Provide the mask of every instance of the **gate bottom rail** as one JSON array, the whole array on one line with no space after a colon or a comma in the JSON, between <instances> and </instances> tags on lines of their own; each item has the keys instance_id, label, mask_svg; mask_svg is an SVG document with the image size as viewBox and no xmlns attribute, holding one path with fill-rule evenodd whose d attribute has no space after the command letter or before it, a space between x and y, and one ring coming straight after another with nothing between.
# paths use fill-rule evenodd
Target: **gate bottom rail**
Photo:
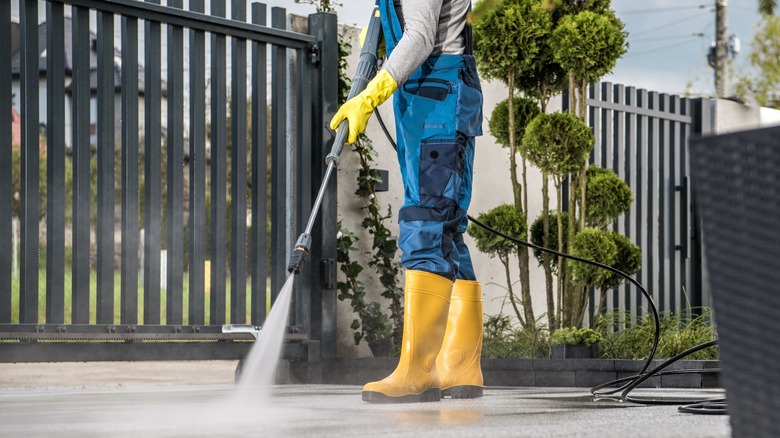
<instances>
[{"instance_id":1,"label":"gate bottom rail","mask_svg":"<svg viewBox=\"0 0 780 438\"><path fill-rule=\"evenodd\" d=\"M245 358L254 344L255 338L251 333L222 333L223 325L130 325L124 324L112 325L46 324L0 324L0 363L63 362L122 361L240 360ZM319 356L319 342L310 340L306 333L285 333L281 359L299 361L317 360Z\"/></svg>"},{"instance_id":2,"label":"gate bottom rail","mask_svg":"<svg viewBox=\"0 0 780 438\"><path fill-rule=\"evenodd\" d=\"M19 341L23 342L40 341L246 341L251 342L256 340L252 333L240 332L223 333L223 325L165 325L103 324L99 325L91 324L0 324L0 341ZM304 341L308 339L306 334L295 333L285 335L285 341Z\"/></svg>"}]
</instances>

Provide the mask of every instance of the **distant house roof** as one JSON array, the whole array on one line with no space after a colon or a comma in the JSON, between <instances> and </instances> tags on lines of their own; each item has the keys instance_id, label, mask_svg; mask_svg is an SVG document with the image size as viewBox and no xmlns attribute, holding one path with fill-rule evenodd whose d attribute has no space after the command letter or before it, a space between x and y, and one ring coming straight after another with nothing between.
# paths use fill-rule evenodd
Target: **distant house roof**
<instances>
[{"instance_id":1,"label":"distant house roof","mask_svg":"<svg viewBox=\"0 0 780 438\"><path fill-rule=\"evenodd\" d=\"M71 77L73 70L73 48L71 42L73 38L73 25L71 17L64 17L64 24L65 74ZM47 69L47 54L46 47L47 27L45 21L38 26L39 66L39 76L45 76ZM90 89L94 94L97 90L97 52L96 47L97 35L90 31L90 58L89 62L90 68ZM121 90L121 66L116 60L121 61L121 52L114 47L114 86L116 91ZM12 75L18 77L21 71L21 52L19 49L12 57L11 65ZM139 94L143 95L145 90L145 76L143 67L139 65L138 80L138 86ZM165 81L160 77L162 94L167 95L167 87ZM19 26L13 26L11 32L18 31ZM66 88L66 94L71 92L71 85Z\"/></svg>"}]
</instances>

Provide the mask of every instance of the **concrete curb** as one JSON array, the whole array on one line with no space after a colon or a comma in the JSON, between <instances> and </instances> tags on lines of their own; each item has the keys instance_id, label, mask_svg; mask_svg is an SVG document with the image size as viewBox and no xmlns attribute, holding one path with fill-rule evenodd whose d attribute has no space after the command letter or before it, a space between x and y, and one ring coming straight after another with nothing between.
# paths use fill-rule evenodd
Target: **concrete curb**
<instances>
[{"instance_id":1,"label":"concrete curb","mask_svg":"<svg viewBox=\"0 0 780 438\"><path fill-rule=\"evenodd\" d=\"M592 387L621 378L636 375L644 365L644 361L632 360L589 359L482 359L482 366L485 386L560 387ZM398 358L353 358L349 359L324 359L318 362L281 361L277 374L279 383L302 384L326 384L361 385L367 382L384 378L394 370L397 363ZM640 387L651 388L719 388L719 373L691 372L689 373L655 377L643 383ZM717 369L720 361L685 360L671 365L665 370L696 370ZM663 361L655 360L649 369L659 366Z\"/></svg>"}]
</instances>

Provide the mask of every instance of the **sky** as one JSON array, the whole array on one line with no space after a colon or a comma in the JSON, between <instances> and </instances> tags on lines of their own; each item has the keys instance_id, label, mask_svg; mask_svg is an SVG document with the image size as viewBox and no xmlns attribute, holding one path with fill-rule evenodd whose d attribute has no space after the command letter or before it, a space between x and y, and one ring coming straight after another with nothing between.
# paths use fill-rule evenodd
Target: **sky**
<instances>
[{"instance_id":1,"label":"sky","mask_svg":"<svg viewBox=\"0 0 780 438\"><path fill-rule=\"evenodd\" d=\"M707 51L714 40L715 28L715 0L612 0L612 8L623 22L628 33L629 51L618 62L614 70L604 80L649 90L677 94L714 95L714 74L707 62ZM754 34L754 26L759 20L757 9L758 0L730 0L728 8L729 24L728 33L736 35L741 40L741 51L733 61L737 70L747 68L747 53ZM362 26L367 22L374 4L373 0L341 0L342 6L337 8L340 23ZM290 0L264 0L267 5L285 7L289 12L304 15L314 12L315 8L309 4L297 4Z\"/></svg>"}]
</instances>

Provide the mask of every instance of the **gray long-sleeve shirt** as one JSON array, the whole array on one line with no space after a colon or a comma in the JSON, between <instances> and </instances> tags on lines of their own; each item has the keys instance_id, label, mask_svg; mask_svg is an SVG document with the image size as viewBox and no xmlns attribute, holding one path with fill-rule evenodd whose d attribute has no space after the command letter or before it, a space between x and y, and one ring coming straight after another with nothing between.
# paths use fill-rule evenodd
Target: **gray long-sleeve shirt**
<instances>
[{"instance_id":1,"label":"gray long-sleeve shirt","mask_svg":"<svg viewBox=\"0 0 780 438\"><path fill-rule=\"evenodd\" d=\"M462 54L464 50L463 32L471 0L395 0L396 9L403 22L403 36L383 66L399 85L403 85L414 71L432 54Z\"/></svg>"}]
</instances>

